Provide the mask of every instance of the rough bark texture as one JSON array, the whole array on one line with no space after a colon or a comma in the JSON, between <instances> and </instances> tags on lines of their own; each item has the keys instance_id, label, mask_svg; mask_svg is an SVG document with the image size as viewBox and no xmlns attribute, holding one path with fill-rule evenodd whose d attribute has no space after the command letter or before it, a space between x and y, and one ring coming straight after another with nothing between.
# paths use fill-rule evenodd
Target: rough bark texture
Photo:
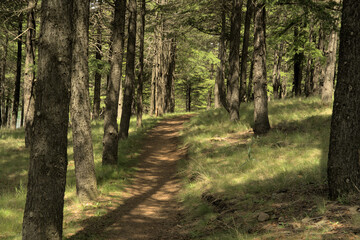
<instances>
[{"instance_id":1,"label":"rough bark texture","mask_svg":"<svg viewBox=\"0 0 360 240\"><path fill-rule=\"evenodd\" d=\"M103 154L102 161L102 165L116 165L118 158L118 128L117 119L119 96L119 91L122 72L122 65L123 47L125 24L126 0L116 0L115 5L114 23L113 27L112 40L113 38L112 46L111 65L110 76L107 88L106 105L104 120Z\"/></svg>"},{"instance_id":2,"label":"rough bark texture","mask_svg":"<svg viewBox=\"0 0 360 240\"><path fill-rule=\"evenodd\" d=\"M5 83L5 79L7 63L8 47L8 35L6 32L5 37L5 42L3 48L3 55L1 61L0 83L0 93L1 101L0 99L1 109L1 127L6 127L7 123L7 117L6 102Z\"/></svg>"},{"instance_id":3,"label":"rough bark texture","mask_svg":"<svg viewBox=\"0 0 360 240\"><path fill-rule=\"evenodd\" d=\"M124 91L123 108L121 117L119 137L121 139L127 138L129 129L131 113L131 109L133 98L134 87L135 81L135 62L136 30L137 5L137 0L129 0L129 12L128 35L127 53L126 62L126 76L124 84Z\"/></svg>"},{"instance_id":4,"label":"rough bark texture","mask_svg":"<svg viewBox=\"0 0 360 240\"><path fill-rule=\"evenodd\" d=\"M269 119L268 120L267 89L266 64L266 49L265 18L266 20L265 4L260 1L256 3L255 10L255 18L254 25L255 29L254 38L254 68L253 72L254 76L254 130L255 134L263 134L268 132L270 128Z\"/></svg>"},{"instance_id":5,"label":"rough bark texture","mask_svg":"<svg viewBox=\"0 0 360 240\"><path fill-rule=\"evenodd\" d=\"M241 62L240 89L240 102L245 100L244 99L247 91L246 86L247 70L248 62L247 64L248 58L249 39L250 33L250 29L251 21L253 14L253 7L252 0L248 0L247 3L246 7L247 9L245 17L244 32L243 45L242 49Z\"/></svg>"},{"instance_id":6,"label":"rough bark texture","mask_svg":"<svg viewBox=\"0 0 360 240\"><path fill-rule=\"evenodd\" d=\"M24 120L25 134L25 146L28 147L30 146L31 136L31 132L34 116L35 107L34 104L34 95L35 73L35 50L34 41L36 36L35 27L35 9L37 1L33 0L29 0L28 5L27 26L28 29L26 35L26 54L25 63L24 70L25 68L24 81L24 108L23 106L24 111L24 115L25 121Z\"/></svg>"},{"instance_id":7,"label":"rough bark texture","mask_svg":"<svg viewBox=\"0 0 360 240\"><path fill-rule=\"evenodd\" d=\"M101 78L102 80L101 69L102 68L101 64L98 64L95 74L94 81L94 94L93 115L93 119L98 119L100 115L101 94ZM97 32L96 49L95 58L99 61L103 60L102 59L102 53L101 55L102 47L102 29L100 21L98 21L97 24ZM99 9L100 7L99 13L101 10L101 2L100 0L100 4Z\"/></svg>"},{"instance_id":8,"label":"rough bark texture","mask_svg":"<svg viewBox=\"0 0 360 240\"><path fill-rule=\"evenodd\" d=\"M88 202L97 198L97 186L93 153L93 149L91 131L90 108L89 86L88 51L88 44L89 16L90 0L73 0L73 32L71 86L71 108L70 106L73 137L73 144L75 168L77 196L81 202Z\"/></svg>"},{"instance_id":9,"label":"rough bark texture","mask_svg":"<svg viewBox=\"0 0 360 240\"><path fill-rule=\"evenodd\" d=\"M295 96L300 96L302 92L301 86L302 82L302 70L303 64L304 54L305 53L296 51L296 52L294 56L294 71L293 90ZM298 27L295 27L294 32L294 40L295 44L301 44L295 42L300 42L299 38L300 38Z\"/></svg>"},{"instance_id":10,"label":"rough bark texture","mask_svg":"<svg viewBox=\"0 0 360 240\"><path fill-rule=\"evenodd\" d=\"M139 71L138 75L137 94L137 127L141 127L142 125L143 104L143 91L144 71L144 47L145 27L145 22L146 4L145 0L141 0L140 19L140 28L139 26L140 31L140 35L139 58Z\"/></svg>"},{"instance_id":11,"label":"rough bark texture","mask_svg":"<svg viewBox=\"0 0 360 240\"><path fill-rule=\"evenodd\" d=\"M24 214L22 235L24 240L43 239L62 240L63 211L67 164L67 136L69 113L71 58L71 14L72 0L60 0L54 1L42 0L41 11L41 34L39 48L38 75L35 91L35 116L33 126L34 130L30 148L30 163L25 210Z\"/></svg>"},{"instance_id":12,"label":"rough bark texture","mask_svg":"<svg viewBox=\"0 0 360 240\"><path fill-rule=\"evenodd\" d=\"M357 15L360 11L360 2L357 0L343 0L342 20L340 38L338 78L335 92L335 96L331 126L330 143L328 161L328 181L330 198L335 200L337 197L341 197L350 192L358 193L360 185L360 166L359 162L360 158L360 90L360 50L359 46L360 34L360 26L356 20Z\"/></svg>"},{"instance_id":13,"label":"rough bark texture","mask_svg":"<svg viewBox=\"0 0 360 240\"><path fill-rule=\"evenodd\" d=\"M327 61L323 86L321 92L321 96L322 102L326 104L330 104L332 103L333 91L334 87L333 86L336 68L336 64L337 44L337 32L334 30L332 30L329 39L327 54Z\"/></svg>"},{"instance_id":14,"label":"rough bark texture","mask_svg":"<svg viewBox=\"0 0 360 240\"><path fill-rule=\"evenodd\" d=\"M240 61L239 57L240 51L240 40L241 20L242 4L242 0L233 0L233 5L231 21L230 41L229 64L228 94L229 104L229 110L230 118L233 122L239 120L239 113L240 101L239 103L240 95L239 89L240 83Z\"/></svg>"},{"instance_id":15,"label":"rough bark texture","mask_svg":"<svg viewBox=\"0 0 360 240\"><path fill-rule=\"evenodd\" d=\"M15 88L14 92L13 105L11 121L11 128L15 130L18 116L18 112L20 100L20 94L21 76L22 50L22 37L17 37L19 38L17 42L18 45L17 50L17 58L16 73ZM18 33L20 36L22 33L22 25L23 15L21 14L19 18Z\"/></svg>"}]
</instances>

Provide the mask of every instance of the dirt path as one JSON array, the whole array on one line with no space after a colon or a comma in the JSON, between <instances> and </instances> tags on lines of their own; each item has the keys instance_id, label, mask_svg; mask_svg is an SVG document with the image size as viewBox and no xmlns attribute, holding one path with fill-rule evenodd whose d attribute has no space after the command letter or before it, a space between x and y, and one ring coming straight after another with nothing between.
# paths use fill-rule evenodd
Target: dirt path
<instances>
[{"instance_id":1,"label":"dirt path","mask_svg":"<svg viewBox=\"0 0 360 240\"><path fill-rule=\"evenodd\" d=\"M144 145L144 152L140 157L139 170L133 178L132 185L125 189L123 202L118 208L99 218L94 223L90 224L82 231L70 239L79 239L76 237L85 237L88 239L115 239L120 240L165 239L169 240L174 239L187 239L182 233L178 223L181 217L179 207L176 201L176 195L180 188L179 180L176 175L177 161L184 157L185 151L178 148L178 136L184 122L189 120L190 116L175 117L177 118L163 120L153 129L149 133Z\"/></svg>"}]
</instances>

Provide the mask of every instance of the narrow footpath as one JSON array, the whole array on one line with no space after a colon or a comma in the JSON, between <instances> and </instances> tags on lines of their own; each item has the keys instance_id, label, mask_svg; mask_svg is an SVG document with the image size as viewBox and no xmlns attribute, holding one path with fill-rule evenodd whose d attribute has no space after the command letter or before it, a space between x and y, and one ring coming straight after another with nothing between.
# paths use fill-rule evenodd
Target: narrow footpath
<instances>
[{"instance_id":1,"label":"narrow footpath","mask_svg":"<svg viewBox=\"0 0 360 240\"><path fill-rule=\"evenodd\" d=\"M184 157L187 151L183 149L179 149L178 141L179 133L183 127L183 123L189 120L190 116L186 115L174 118L162 120L158 125L149 132L143 146L143 153L141 154L137 172L132 181L132 185L126 188L123 195L123 203L116 209L103 216L94 223L89 225L78 234L69 239L78 239L75 237L85 237L89 239L132 240L165 240L187 239L178 223L181 219L180 207L176 200L176 196L180 188L180 180L177 176L177 162Z\"/></svg>"}]
</instances>

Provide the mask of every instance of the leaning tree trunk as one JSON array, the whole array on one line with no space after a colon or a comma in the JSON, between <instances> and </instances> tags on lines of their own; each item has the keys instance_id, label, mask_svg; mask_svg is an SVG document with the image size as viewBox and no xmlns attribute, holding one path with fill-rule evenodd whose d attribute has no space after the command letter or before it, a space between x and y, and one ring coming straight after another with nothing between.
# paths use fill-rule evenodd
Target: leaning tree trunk
<instances>
[{"instance_id":1,"label":"leaning tree trunk","mask_svg":"<svg viewBox=\"0 0 360 240\"><path fill-rule=\"evenodd\" d=\"M17 119L18 115L18 111L20 100L20 93L21 77L21 73L22 53L22 37L20 36L22 33L22 25L23 15L21 14L19 18L18 33L19 35L17 45L18 43L17 54L17 60L16 75L15 88L14 92L13 105L11 121L11 128L14 129L16 128Z\"/></svg>"},{"instance_id":2,"label":"leaning tree trunk","mask_svg":"<svg viewBox=\"0 0 360 240\"><path fill-rule=\"evenodd\" d=\"M250 33L250 29L251 21L253 14L253 5L252 0L248 0L246 8L247 8L246 15L245 14L244 34L243 44L241 62L241 68L240 73L241 71L240 80L240 102L245 100L244 99L247 91L246 86L247 70L248 62L247 64L248 58L249 39Z\"/></svg>"},{"instance_id":3,"label":"leaning tree trunk","mask_svg":"<svg viewBox=\"0 0 360 240\"><path fill-rule=\"evenodd\" d=\"M269 119L268 120L267 89L266 64L266 32L265 34L266 25L265 21L266 17L265 5L262 0L258 0L255 7L255 17L254 26L255 30L254 35L254 68L253 72L254 76L254 134L263 134L268 132L270 128Z\"/></svg>"},{"instance_id":4,"label":"leaning tree trunk","mask_svg":"<svg viewBox=\"0 0 360 240\"><path fill-rule=\"evenodd\" d=\"M336 64L337 42L337 32L334 30L332 30L330 36L328 47L327 55L328 55L325 73L325 76L323 85L321 93L321 98L323 103L328 104L328 105L332 103L333 89L333 85L336 68Z\"/></svg>"},{"instance_id":5,"label":"leaning tree trunk","mask_svg":"<svg viewBox=\"0 0 360 240\"><path fill-rule=\"evenodd\" d=\"M97 185L95 171L91 130L90 108L89 85L88 52L88 46L89 38L88 34L89 28L89 16L90 4L89 0L73 0L73 26L72 61L71 84L71 108L70 106L72 127L75 170L76 182L76 190L78 198L82 202L88 202L96 199L97 195Z\"/></svg>"},{"instance_id":6,"label":"leaning tree trunk","mask_svg":"<svg viewBox=\"0 0 360 240\"><path fill-rule=\"evenodd\" d=\"M139 71L138 75L137 94L137 127L141 127L142 125L143 104L143 91L144 71L144 47L145 27L145 20L146 6L146 2L145 0L141 0L140 17L140 36L139 57Z\"/></svg>"},{"instance_id":7,"label":"leaning tree trunk","mask_svg":"<svg viewBox=\"0 0 360 240\"><path fill-rule=\"evenodd\" d=\"M37 0L28 0L28 7L27 29L28 28L26 36L26 56L25 60L24 89L24 93L23 97L24 101L24 114L25 122L24 120L25 130L25 146L28 147L30 146L31 136L31 132L34 116L34 95L35 73L35 50L34 41L36 36L35 19L35 9L37 4Z\"/></svg>"},{"instance_id":8,"label":"leaning tree trunk","mask_svg":"<svg viewBox=\"0 0 360 240\"><path fill-rule=\"evenodd\" d=\"M125 24L126 0L115 0L115 9L113 30L112 37L113 41L112 46L111 65L110 76L107 88L106 105L104 121L103 153L102 162L103 165L116 165L118 158L118 128L117 119L119 95L119 91L122 72L122 65L123 47Z\"/></svg>"},{"instance_id":9,"label":"leaning tree trunk","mask_svg":"<svg viewBox=\"0 0 360 240\"><path fill-rule=\"evenodd\" d=\"M130 0L129 5L129 10L128 35L127 55L126 64L126 76L124 84L124 91L123 108L121 117L119 137L120 139L124 139L128 137L129 125L130 125L131 109L133 98L134 87L135 79L135 58L136 52L135 54L136 38L136 28L137 6L137 0Z\"/></svg>"},{"instance_id":10,"label":"leaning tree trunk","mask_svg":"<svg viewBox=\"0 0 360 240\"><path fill-rule=\"evenodd\" d=\"M67 159L67 138L69 115L71 60L71 48L72 36L71 25L72 1L68 0L51 1L47 0L42 0L41 9L41 29L39 49L38 76L35 91L35 114L32 139L30 147L30 164L28 178L27 194L23 222L23 229L22 236L24 240L43 239L62 240L62 234L64 195L66 183Z\"/></svg>"},{"instance_id":11,"label":"leaning tree trunk","mask_svg":"<svg viewBox=\"0 0 360 240\"><path fill-rule=\"evenodd\" d=\"M360 50L359 46L360 32L360 26L355 18L360 11L360 2L357 0L343 0L342 21L340 35L338 78L336 86L331 127L330 142L328 160L328 173L329 195L330 199L334 200L351 192L358 194L360 185L360 165L359 161L360 157L360 113L360 67Z\"/></svg>"},{"instance_id":12,"label":"leaning tree trunk","mask_svg":"<svg viewBox=\"0 0 360 240\"><path fill-rule=\"evenodd\" d=\"M240 52L239 47L240 49L240 40L241 20L242 4L242 0L233 0L233 5L231 21L230 43L229 62L229 71L228 88L229 110L230 118L233 122L239 120L239 113L240 101L239 103L240 95L239 89L240 83L240 67L239 65L240 61L239 56Z\"/></svg>"}]
</instances>

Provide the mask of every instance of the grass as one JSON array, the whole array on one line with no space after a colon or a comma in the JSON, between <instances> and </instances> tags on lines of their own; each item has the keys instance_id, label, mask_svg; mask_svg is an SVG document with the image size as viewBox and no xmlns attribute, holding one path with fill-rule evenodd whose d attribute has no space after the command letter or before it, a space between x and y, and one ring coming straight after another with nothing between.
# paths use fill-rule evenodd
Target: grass
<instances>
[{"instance_id":1,"label":"grass","mask_svg":"<svg viewBox=\"0 0 360 240\"><path fill-rule=\"evenodd\" d=\"M101 193L98 200L91 204L83 205L77 200L75 184L75 174L72 145L72 135L69 130L69 138L68 155L69 159L67 177L67 183L65 196L64 219L64 236L69 236L82 228L81 221L91 216L100 216L105 214L118 203L118 198L125 186L129 181L129 177L133 174L136 169L137 158L142 150L139 146L146 133L146 131L153 127L160 118L156 119L145 116L143 120L143 128L139 129L136 128L136 119L132 119L129 134L129 139L119 142L119 159L117 168L101 167L103 127L103 121L94 121L92 124L92 132L94 151L94 157L98 184L98 188ZM29 152L24 146L24 129L18 129L16 130L2 129L0 131L0 239L21 239L22 220L26 197L26 190Z\"/></svg>"},{"instance_id":2,"label":"grass","mask_svg":"<svg viewBox=\"0 0 360 240\"><path fill-rule=\"evenodd\" d=\"M328 216L340 207L327 201L326 170L331 112L331 108L323 105L318 98L295 98L286 100L270 101L269 106L269 118L272 129L267 135L255 136L252 131L253 119L253 104L241 104L240 121L235 123L228 120L228 114L222 109L211 110L202 112L190 121L183 132L183 143L189 147L188 159L182 162L181 169L185 184L180 196L186 212L184 224L187 225L195 239L308 239L318 239L333 231L337 218ZM270 219L264 222L258 222L257 215L262 212L268 214ZM336 229L354 228L349 220ZM324 225L313 225L317 221L325 221ZM307 223L301 221L307 217L312 220ZM342 217L346 219L346 211L342 210ZM343 204L339 199L338 204Z\"/></svg>"}]
</instances>

